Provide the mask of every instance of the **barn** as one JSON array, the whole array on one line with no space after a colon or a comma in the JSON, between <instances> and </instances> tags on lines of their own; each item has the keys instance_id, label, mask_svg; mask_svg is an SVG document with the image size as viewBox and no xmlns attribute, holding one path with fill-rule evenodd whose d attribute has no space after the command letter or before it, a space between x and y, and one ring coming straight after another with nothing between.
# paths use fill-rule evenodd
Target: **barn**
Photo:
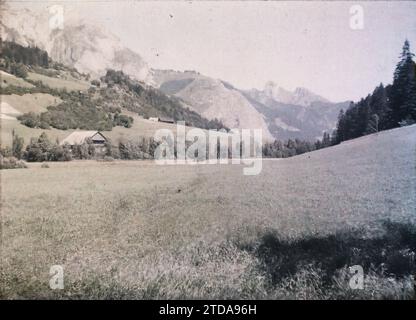
<instances>
[{"instance_id":1,"label":"barn","mask_svg":"<svg viewBox=\"0 0 416 320\"><path fill-rule=\"evenodd\" d=\"M174 119L167 117L160 117L159 120L159 122L169 123L173 124L174 123Z\"/></svg>"},{"instance_id":2,"label":"barn","mask_svg":"<svg viewBox=\"0 0 416 320\"><path fill-rule=\"evenodd\" d=\"M174 123L174 119L167 117L150 117L149 120L155 122L160 122L169 123L173 124Z\"/></svg>"},{"instance_id":3,"label":"barn","mask_svg":"<svg viewBox=\"0 0 416 320\"><path fill-rule=\"evenodd\" d=\"M88 142L89 140L93 144L96 150L96 154L103 154L105 151L105 144L108 140L101 132L97 131L74 131L68 136L62 140L61 145L69 145L72 147L76 145L80 145Z\"/></svg>"}]
</instances>

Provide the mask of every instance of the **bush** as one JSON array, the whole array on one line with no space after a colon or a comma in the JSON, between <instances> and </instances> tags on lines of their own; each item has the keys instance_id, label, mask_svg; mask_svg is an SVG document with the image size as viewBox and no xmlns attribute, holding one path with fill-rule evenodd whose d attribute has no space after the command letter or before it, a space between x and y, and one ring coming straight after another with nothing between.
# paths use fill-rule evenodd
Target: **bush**
<instances>
[{"instance_id":1,"label":"bush","mask_svg":"<svg viewBox=\"0 0 416 320\"><path fill-rule=\"evenodd\" d=\"M17 159L17 158L10 156L12 157L3 157L0 153L0 169L12 169L23 168L27 168L26 164L22 161Z\"/></svg>"},{"instance_id":2,"label":"bush","mask_svg":"<svg viewBox=\"0 0 416 320\"><path fill-rule=\"evenodd\" d=\"M14 130L12 132L12 152L13 156L17 158L17 159L21 159L23 155L23 151L24 139L16 134Z\"/></svg>"},{"instance_id":3,"label":"bush","mask_svg":"<svg viewBox=\"0 0 416 320\"><path fill-rule=\"evenodd\" d=\"M31 128L38 128L40 125L40 116L36 114L33 112L28 112L30 113L26 113L17 117L18 120L24 125Z\"/></svg>"},{"instance_id":4,"label":"bush","mask_svg":"<svg viewBox=\"0 0 416 320\"><path fill-rule=\"evenodd\" d=\"M115 159L112 157L108 156L104 156L103 161L106 162L113 162Z\"/></svg>"},{"instance_id":5,"label":"bush","mask_svg":"<svg viewBox=\"0 0 416 320\"><path fill-rule=\"evenodd\" d=\"M71 154L69 145L65 145L63 146L56 144L51 147L51 148L49 152L49 161L68 161L72 160L72 154Z\"/></svg>"},{"instance_id":6,"label":"bush","mask_svg":"<svg viewBox=\"0 0 416 320\"><path fill-rule=\"evenodd\" d=\"M18 77L22 78L26 78L28 75L27 67L22 64L18 63L20 64L14 64L12 65L10 70L12 74Z\"/></svg>"},{"instance_id":7,"label":"bush","mask_svg":"<svg viewBox=\"0 0 416 320\"><path fill-rule=\"evenodd\" d=\"M38 138L32 138L29 144L26 148L24 155L25 159L30 162L56 161L68 161L72 160L72 156L68 145L61 146L56 143L51 143L47 137L46 133L42 133Z\"/></svg>"},{"instance_id":8,"label":"bush","mask_svg":"<svg viewBox=\"0 0 416 320\"><path fill-rule=\"evenodd\" d=\"M327 137L329 140L329 136L324 135L323 142L319 141L315 144L310 142L297 139L294 140L290 139L284 142L277 140L271 143L265 143L262 148L263 157L272 158L285 158L290 157L312 151L329 145L323 144L323 143Z\"/></svg>"},{"instance_id":9,"label":"bush","mask_svg":"<svg viewBox=\"0 0 416 320\"><path fill-rule=\"evenodd\" d=\"M49 168L49 165L45 162L43 162L41 166L41 168Z\"/></svg>"},{"instance_id":10,"label":"bush","mask_svg":"<svg viewBox=\"0 0 416 320\"><path fill-rule=\"evenodd\" d=\"M154 159L154 151L157 146L157 142L153 139L149 139L143 138L142 140L137 142L131 141L120 141L118 147L121 160L122 159L128 160L141 159Z\"/></svg>"},{"instance_id":11,"label":"bush","mask_svg":"<svg viewBox=\"0 0 416 320\"><path fill-rule=\"evenodd\" d=\"M100 81L95 79L96 80L92 80L91 83L91 85L98 87L100 87Z\"/></svg>"},{"instance_id":12,"label":"bush","mask_svg":"<svg viewBox=\"0 0 416 320\"><path fill-rule=\"evenodd\" d=\"M115 113L113 121L113 125L116 126L123 126L127 128L129 128L131 127L133 122L133 118L132 117L117 113Z\"/></svg>"},{"instance_id":13,"label":"bush","mask_svg":"<svg viewBox=\"0 0 416 320\"><path fill-rule=\"evenodd\" d=\"M81 144L74 145L72 151L73 149L73 157L77 159L90 159L94 158L95 154L95 148L91 140L87 140L85 143Z\"/></svg>"},{"instance_id":14,"label":"bush","mask_svg":"<svg viewBox=\"0 0 416 320\"><path fill-rule=\"evenodd\" d=\"M3 63L0 64L0 69L5 71L16 76L16 77L25 78L27 77L28 73L28 68L24 65L23 64L14 62L14 61L11 62L7 60L5 64Z\"/></svg>"},{"instance_id":15,"label":"bush","mask_svg":"<svg viewBox=\"0 0 416 320\"><path fill-rule=\"evenodd\" d=\"M110 157L114 159L119 159L120 157L119 149L118 146L113 146L110 140L107 140L104 145L105 147L105 156Z\"/></svg>"},{"instance_id":16,"label":"bush","mask_svg":"<svg viewBox=\"0 0 416 320\"><path fill-rule=\"evenodd\" d=\"M4 157L9 157L13 156L12 149L8 146L4 147L0 147L0 155Z\"/></svg>"},{"instance_id":17,"label":"bush","mask_svg":"<svg viewBox=\"0 0 416 320\"><path fill-rule=\"evenodd\" d=\"M408 126L412 125L416 123L416 120L413 119L409 117L399 122L399 126L401 127Z\"/></svg>"}]
</instances>

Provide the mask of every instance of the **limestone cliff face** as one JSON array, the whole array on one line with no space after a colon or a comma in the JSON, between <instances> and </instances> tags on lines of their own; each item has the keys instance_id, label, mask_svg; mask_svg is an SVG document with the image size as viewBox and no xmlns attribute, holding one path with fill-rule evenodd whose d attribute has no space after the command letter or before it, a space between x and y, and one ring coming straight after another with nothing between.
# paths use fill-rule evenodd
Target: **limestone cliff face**
<instances>
[{"instance_id":1,"label":"limestone cliff face","mask_svg":"<svg viewBox=\"0 0 416 320\"><path fill-rule=\"evenodd\" d=\"M36 46L47 51L53 60L75 68L82 73L89 73L94 77L98 77L104 74L107 69L121 70L140 81L150 81L149 67L140 55L125 47L115 35L97 26L66 13L62 29L50 27L50 17L48 11L36 12L25 9L13 10L7 7L2 9L2 18L0 24L1 38L6 41L14 41L25 46Z\"/></svg>"}]
</instances>

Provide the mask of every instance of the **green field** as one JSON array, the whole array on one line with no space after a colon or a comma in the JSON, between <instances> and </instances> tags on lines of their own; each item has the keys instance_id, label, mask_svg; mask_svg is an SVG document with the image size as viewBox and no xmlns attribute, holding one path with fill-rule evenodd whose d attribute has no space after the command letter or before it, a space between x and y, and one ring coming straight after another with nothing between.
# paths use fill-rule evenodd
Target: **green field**
<instances>
[{"instance_id":1,"label":"green field","mask_svg":"<svg viewBox=\"0 0 416 320\"><path fill-rule=\"evenodd\" d=\"M90 83L86 81L73 78L69 75L62 76L62 78L51 77L44 75L38 73L30 72L28 74L28 79L35 81L40 81L46 85L52 88L59 89L65 89L69 91L85 91L90 87Z\"/></svg>"},{"instance_id":2,"label":"green field","mask_svg":"<svg viewBox=\"0 0 416 320\"><path fill-rule=\"evenodd\" d=\"M20 78L17 77L2 70L0 70L0 86L2 87L6 87L10 85L21 87L29 88L34 87L31 83L25 81L24 79Z\"/></svg>"},{"instance_id":3,"label":"green field","mask_svg":"<svg viewBox=\"0 0 416 320\"><path fill-rule=\"evenodd\" d=\"M406 227L416 223L416 201L414 194L416 183L415 161L416 149L416 125L364 137L333 147L287 159L264 160L261 175L244 177L242 165L156 165L152 162L138 161L99 162L95 161L74 161L67 163L49 163L50 168L41 168L41 164L31 164L28 169L1 170L2 267L1 271L2 297L7 298L278 298L316 299L339 298L410 298L414 295L410 275L390 279L377 269L366 268L366 289L355 291L348 289L347 265L336 272L336 281L329 287L323 283L319 261L303 265L284 277L276 273L280 262L270 259L277 249L269 245L278 239L281 248L286 248L302 238L324 243L334 235L343 239L341 235L348 232L353 239L358 232L365 240L380 237L384 234L383 222L403 223ZM49 289L49 268L53 265L63 265L65 274L65 290ZM312 249L330 259L333 249L314 245ZM367 241L360 238L357 245L367 250ZM368 245L372 254L384 249Z\"/></svg>"},{"instance_id":4,"label":"green field","mask_svg":"<svg viewBox=\"0 0 416 320\"><path fill-rule=\"evenodd\" d=\"M154 137L157 130L162 129L170 129L176 136L177 125L168 123L158 122L154 122L143 118L132 112L126 111L122 113L131 116L134 120L132 125L129 129L121 126L113 127L112 131L101 131L105 136L111 140L115 146L122 139L137 141L144 137L149 138ZM47 134L51 141L57 140L61 141L72 133L75 130L61 130L53 128L49 129L34 129L21 124L17 119L0 119L1 139L1 146L11 146L12 140L12 131L14 130L20 136L24 138L24 143L27 145L32 137L38 137L43 131ZM2 101L7 102L17 110L23 113L29 111L20 111L25 110L33 111L36 109L40 112L45 108L44 105L53 105L55 100L60 99L46 94L32 94L23 96L7 95L1 96ZM31 102L36 101L35 96L41 96L38 101L48 101L51 103L41 103L32 107ZM194 128L186 126L186 132ZM27 104L23 104L25 100L29 100Z\"/></svg>"}]
</instances>

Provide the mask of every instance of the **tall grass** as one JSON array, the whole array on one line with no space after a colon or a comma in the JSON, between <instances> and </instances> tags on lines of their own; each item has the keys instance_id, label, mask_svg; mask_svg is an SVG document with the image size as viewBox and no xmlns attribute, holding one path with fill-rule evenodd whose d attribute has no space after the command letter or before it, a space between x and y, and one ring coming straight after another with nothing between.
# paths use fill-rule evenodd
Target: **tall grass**
<instances>
[{"instance_id":1,"label":"tall grass","mask_svg":"<svg viewBox=\"0 0 416 320\"><path fill-rule=\"evenodd\" d=\"M130 264L134 264L135 274L125 274L126 270L122 263L103 272L88 271L80 278L71 278L65 284L65 289L61 291L50 290L48 282L26 276L20 277L2 273L2 298L103 299L296 299L416 299L414 276L416 272L416 226L390 222L385 222L383 235L373 238L364 238L360 230L340 233L323 237L311 236L294 240L282 240L277 231L267 230L258 234L258 238L252 238L247 241L239 235L214 245L201 242L173 252L161 251L156 254L143 257L140 262L130 260ZM364 289L352 289L349 285L350 275L348 267L359 264L364 268Z\"/></svg>"}]
</instances>

